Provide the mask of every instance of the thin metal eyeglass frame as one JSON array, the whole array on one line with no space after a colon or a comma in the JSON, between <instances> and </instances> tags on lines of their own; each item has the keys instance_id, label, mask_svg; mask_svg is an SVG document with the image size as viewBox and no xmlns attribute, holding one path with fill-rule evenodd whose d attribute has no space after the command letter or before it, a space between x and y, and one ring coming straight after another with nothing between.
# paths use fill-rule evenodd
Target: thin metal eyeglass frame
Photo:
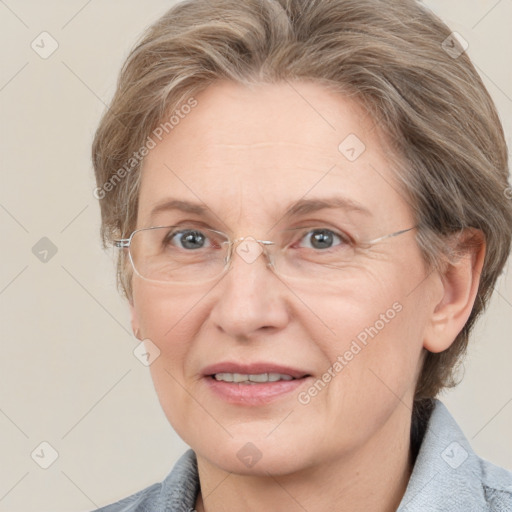
<instances>
[{"instance_id":1,"label":"thin metal eyeglass frame","mask_svg":"<svg viewBox=\"0 0 512 512\"><path fill-rule=\"evenodd\" d=\"M256 239L251 236L245 237L241 237L231 240L227 234L223 232L209 228L197 228L198 231L204 230L216 233L223 236L228 240L221 244L229 244L225 260L225 264L223 270L216 276L209 279L215 279L222 276L230 266L234 251L235 245L245 240L249 239L260 244L267 260L267 266L275 269L273 259L270 253L266 250L266 246L271 245L276 245L276 242ZM113 241L114 247L122 249L128 249L129 257L132 267L136 274L143 279L148 281L171 284L174 281L164 281L152 279L142 276L138 271L134 263L131 253L130 248L132 240L135 234L142 231L146 231L158 229L166 229L184 227L182 226L156 226L152 227L139 229L132 232L129 238L119 239ZM415 226L388 234L361 244L365 246L370 246L386 239L395 237L410 231L419 227L416 224ZM304 226L297 228L293 228L283 231L302 229L306 229ZM313 226L311 230L315 229Z\"/></svg>"}]
</instances>

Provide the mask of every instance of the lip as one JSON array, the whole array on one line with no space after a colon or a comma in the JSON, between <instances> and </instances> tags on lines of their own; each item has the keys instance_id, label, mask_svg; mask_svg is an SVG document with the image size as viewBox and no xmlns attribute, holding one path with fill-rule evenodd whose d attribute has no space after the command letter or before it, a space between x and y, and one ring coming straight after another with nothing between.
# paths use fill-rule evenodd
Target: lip
<instances>
[{"instance_id":1,"label":"lip","mask_svg":"<svg viewBox=\"0 0 512 512\"><path fill-rule=\"evenodd\" d=\"M251 406L264 405L277 400L285 398L312 377L308 372L295 368L268 362L261 362L246 364L234 362L223 362L205 367L202 372L204 380L210 391L223 400L231 404ZM218 373L232 373L251 374L274 373L284 374L292 376L295 380L247 384L218 381L212 376Z\"/></svg>"}]
</instances>

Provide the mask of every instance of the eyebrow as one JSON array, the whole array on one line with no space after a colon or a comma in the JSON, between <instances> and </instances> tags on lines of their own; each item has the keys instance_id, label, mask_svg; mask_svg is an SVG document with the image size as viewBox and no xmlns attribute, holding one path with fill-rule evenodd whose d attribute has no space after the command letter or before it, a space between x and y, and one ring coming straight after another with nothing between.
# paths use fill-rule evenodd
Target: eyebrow
<instances>
[{"instance_id":1,"label":"eyebrow","mask_svg":"<svg viewBox=\"0 0 512 512\"><path fill-rule=\"evenodd\" d=\"M301 199L289 205L283 217L284 218L289 218L312 213L325 209L340 209L346 211L352 211L369 216L373 216L371 212L361 204L349 198L338 196L333 197L318 199ZM174 199L168 199L156 205L150 212L150 218L154 218L159 213L176 210L201 216L211 217L213 212L205 205L189 201Z\"/></svg>"},{"instance_id":2,"label":"eyebrow","mask_svg":"<svg viewBox=\"0 0 512 512\"><path fill-rule=\"evenodd\" d=\"M312 213L324 209L339 209L347 211L352 211L364 214L368 216L372 215L370 211L360 203L348 198L339 196L334 197L318 199L301 199L290 205L284 216L286 218Z\"/></svg>"},{"instance_id":3,"label":"eyebrow","mask_svg":"<svg viewBox=\"0 0 512 512\"><path fill-rule=\"evenodd\" d=\"M210 210L209 208L198 203L188 201L173 199L169 199L158 204L151 210L150 214L150 218L152 218L158 214L162 212L177 210L193 214L207 216Z\"/></svg>"}]
</instances>

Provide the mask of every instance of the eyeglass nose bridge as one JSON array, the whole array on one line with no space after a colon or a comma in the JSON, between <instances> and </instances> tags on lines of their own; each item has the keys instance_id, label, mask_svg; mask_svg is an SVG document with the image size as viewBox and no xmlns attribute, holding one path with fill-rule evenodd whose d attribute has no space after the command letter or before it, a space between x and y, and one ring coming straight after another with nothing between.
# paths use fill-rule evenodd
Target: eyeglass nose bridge
<instances>
[{"instance_id":1,"label":"eyeglass nose bridge","mask_svg":"<svg viewBox=\"0 0 512 512\"><path fill-rule=\"evenodd\" d=\"M268 249L269 246L277 244L272 241L255 239L253 236L248 236L237 238L229 242L228 252L225 261L226 267L230 266L233 259L234 251L247 263L251 265L263 252L267 260L267 266L273 269L275 268L273 254Z\"/></svg>"}]
</instances>

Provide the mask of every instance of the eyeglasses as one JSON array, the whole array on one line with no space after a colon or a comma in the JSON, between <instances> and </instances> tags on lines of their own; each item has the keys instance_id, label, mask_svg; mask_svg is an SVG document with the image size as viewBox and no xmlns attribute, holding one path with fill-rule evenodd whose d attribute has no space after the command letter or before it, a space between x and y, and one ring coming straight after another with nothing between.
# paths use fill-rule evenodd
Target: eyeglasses
<instances>
[{"instance_id":1,"label":"eyeglasses","mask_svg":"<svg viewBox=\"0 0 512 512\"><path fill-rule=\"evenodd\" d=\"M222 276L229 268L235 252L246 264L251 264L264 252L268 267L277 274L285 278L295 280L331 282L339 271L350 268L359 254L370 249L375 244L413 230L416 226L379 237L369 241L356 241L342 232L321 226L295 227L280 231L276 241L258 240L250 236L230 240L229 236L221 231L190 225L160 226L135 230L130 237L114 241L114 247L128 250L130 262L136 274L146 280L164 283L203 283Z\"/></svg>"}]
</instances>

